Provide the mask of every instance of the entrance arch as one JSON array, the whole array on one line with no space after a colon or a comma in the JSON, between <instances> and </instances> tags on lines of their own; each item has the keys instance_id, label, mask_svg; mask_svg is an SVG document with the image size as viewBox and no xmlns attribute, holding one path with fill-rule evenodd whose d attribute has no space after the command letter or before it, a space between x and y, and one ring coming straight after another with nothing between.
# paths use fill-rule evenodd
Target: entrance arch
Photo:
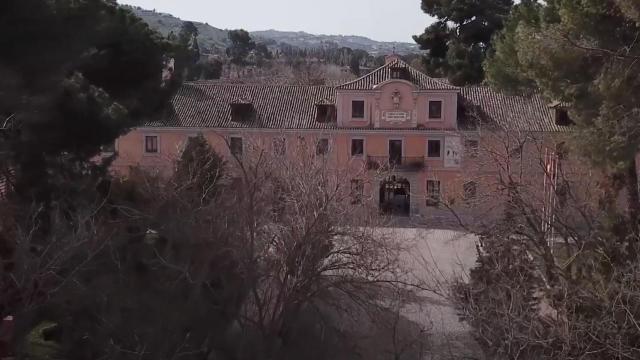
<instances>
[{"instance_id":1,"label":"entrance arch","mask_svg":"<svg viewBox=\"0 0 640 360\"><path fill-rule=\"evenodd\" d=\"M404 216L410 216L410 182L405 178L392 176L380 182L379 197L379 201L380 211L384 214Z\"/></svg>"}]
</instances>

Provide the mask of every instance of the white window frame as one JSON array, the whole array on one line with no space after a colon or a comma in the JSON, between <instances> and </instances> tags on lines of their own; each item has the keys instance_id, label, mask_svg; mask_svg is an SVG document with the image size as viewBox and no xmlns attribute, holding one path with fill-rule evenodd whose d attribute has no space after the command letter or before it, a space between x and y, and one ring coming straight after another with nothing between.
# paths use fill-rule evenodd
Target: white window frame
<instances>
[{"instance_id":1,"label":"white window frame","mask_svg":"<svg viewBox=\"0 0 640 360\"><path fill-rule=\"evenodd\" d=\"M366 137L356 136L350 138L349 147L349 156L352 158L365 158L367 157L366 144ZM363 153L360 155L353 155L352 152L352 148L353 140L362 140L363 142Z\"/></svg>"},{"instance_id":2,"label":"white window frame","mask_svg":"<svg viewBox=\"0 0 640 360\"><path fill-rule=\"evenodd\" d=\"M142 148L143 154L149 156L153 156L161 154L161 138L160 134L156 133L144 133L142 136ZM156 137L157 139L157 152L147 152L146 143L146 138L149 137Z\"/></svg>"},{"instance_id":3,"label":"white window frame","mask_svg":"<svg viewBox=\"0 0 640 360\"><path fill-rule=\"evenodd\" d=\"M426 146L425 151L425 157L426 159L435 160L439 160L443 159L444 153L444 138L440 137L427 137L426 143L425 146ZM437 157L430 157L429 154L429 141L433 141L436 140L440 142L440 155Z\"/></svg>"},{"instance_id":4,"label":"white window frame","mask_svg":"<svg viewBox=\"0 0 640 360\"><path fill-rule=\"evenodd\" d=\"M441 97L431 97L427 99L426 118L428 122L441 122L445 120L445 99ZM429 112L429 103L433 101L437 101L441 102L441 114L440 118L431 118Z\"/></svg>"}]
</instances>

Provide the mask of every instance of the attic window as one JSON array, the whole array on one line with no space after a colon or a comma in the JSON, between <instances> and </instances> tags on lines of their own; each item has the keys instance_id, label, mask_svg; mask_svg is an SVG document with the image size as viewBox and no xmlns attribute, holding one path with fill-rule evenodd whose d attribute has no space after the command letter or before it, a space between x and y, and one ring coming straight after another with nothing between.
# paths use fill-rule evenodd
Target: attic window
<instances>
[{"instance_id":1,"label":"attic window","mask_svg":"<svg viewBox=\"0 0 640 360\"><path fill-rule=\"evenodd\" d=\"M317 112L316 121L321 123L330 122L334 121L336 116L336 110L335 105L330 103L323 102L321 103L317 103L316 106Z\"/></svg>"},{"instance_id":2,"label":"attic window","mask_svg":"<svg viewBox=\"0 0 640 360\"><path fill-rule=\"evenodd\" d=\"M570 118L567 109L560 107L556 107L555 110L555 121L556 125L563 126L569 126L573 124L573 122Z\"/></svg>"},{"instance_id":3,"label":"attic window","mask_svg":"<svg viewBox=\"0 0 640 360\"><path fill-rule=\"evenodd\" d=\"M251 102L247 100L236 100L230 104L231 108L232 121L237 122L242 122L252 120L254 114L254 110L253 106Z\"/></svg>"},{"instance_id":4,"label":"attic window","mask_svg":"<svg viewBox=\"0 0 640 360\"><path fill-rule=\"evenodd\" d=\"M569 116L567 108L570 104L558 101L554 101L548 106L553 109L555 114L555 124L559 126L570 126L574 124L574 123Z\"/></svg>"},{"instance_id":5,"label":"attic window","mask_svg":"<svg viewBox=\"0 0 640 360\"><path fill-rule=\"evenodd\" d=\"M406 68L396 67L392 67L391 70L391 77L392 79L396 79L409 80L409 74L407 69Z\"/></svg>"}]
</instances>

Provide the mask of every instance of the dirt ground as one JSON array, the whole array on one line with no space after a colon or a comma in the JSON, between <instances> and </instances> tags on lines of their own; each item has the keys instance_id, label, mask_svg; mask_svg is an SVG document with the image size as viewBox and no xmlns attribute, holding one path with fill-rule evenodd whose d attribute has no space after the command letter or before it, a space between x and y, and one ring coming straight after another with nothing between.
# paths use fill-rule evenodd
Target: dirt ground
<instances>
[{"instance_id":1,"label":"dirt ground","mask_svg":"<svg viewBox=\"0 0 640 360\"><path fill-rule=\"evenodd\" d=\"M384 235L401 239L405 248L403 260L410 270L408 276L428 289L420 292L421 299L420 304L415 304L405 307L401 312L403 316L425 328L429 346L424 352L424 359L482 359L481 352L469 332L469 328L463 323L459 321L455 310L447 298L449 285L455 278L465 278L470 268L474 266L476 259L476 236L453 230L436 230L420 228L385 228L380 230Z\"/></svg>"}]
</instances>

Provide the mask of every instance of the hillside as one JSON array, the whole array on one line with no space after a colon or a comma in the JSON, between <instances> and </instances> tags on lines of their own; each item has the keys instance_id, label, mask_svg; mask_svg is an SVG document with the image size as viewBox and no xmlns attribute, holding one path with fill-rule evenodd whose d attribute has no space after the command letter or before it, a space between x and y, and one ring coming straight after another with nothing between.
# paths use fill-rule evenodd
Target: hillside
<instances>
[{"instance_id":1,"label":"hillside","mask_svg":"<svg viewBox=\"0 0 640 360\"><path fill-rule=\"evenodd\" d=\"M316 35L303 32L295 32L271 30L251 32L251 35L257 40L284 43L302 48L335 47L347 47L366 51L373 55L381 55L390 53L394 50L400 54L406 54L419 52L417 44L397 42L380 42L362 36L344 35ZM172 15L136 7L126 6L151 26L150 27L166 36L172 31L177 34L183 21ZM202 49L212 50L225 48L227 41L227 31L217 28L205 23L193 22L199 30L198 41Z\"/></svg>"},{"instance_id":2,"label":"hillside","mask_svg":"<svg viewBox=\"0 0 640 360\"><path fill-rule=\"evenodd\" d=\"M177 35L179 33L183 20L166 13L161 13L136 7L126 6L130 9L139 17L149 24L150 27L166 36L172 31ZM211 50L215 48L222 49L226 47L227 37L227 31L209 25L205 23L193 22L199 30L198 42L201 48Z\"/></svg>"},{"instance_id":3,"label":"hillside","mask_svg":"<svg viewBox=\"0 0 640 360\"><path fill-rule=\"evenodd\" d=\"M257 31L250 33L256 38L270 39L303 48L325 47L329 44L334 44L338 47L346 47L364 50L373 55L381 55L390 53L395 49L396 52L403 55L411 53L417 53L419 49L417 44L398 42L382 42L373 40L363 36L347 35L321 35L311 34L304 32L293 32L273 30L268 30L264 31Z\"/></svg>"}]
</instances>

